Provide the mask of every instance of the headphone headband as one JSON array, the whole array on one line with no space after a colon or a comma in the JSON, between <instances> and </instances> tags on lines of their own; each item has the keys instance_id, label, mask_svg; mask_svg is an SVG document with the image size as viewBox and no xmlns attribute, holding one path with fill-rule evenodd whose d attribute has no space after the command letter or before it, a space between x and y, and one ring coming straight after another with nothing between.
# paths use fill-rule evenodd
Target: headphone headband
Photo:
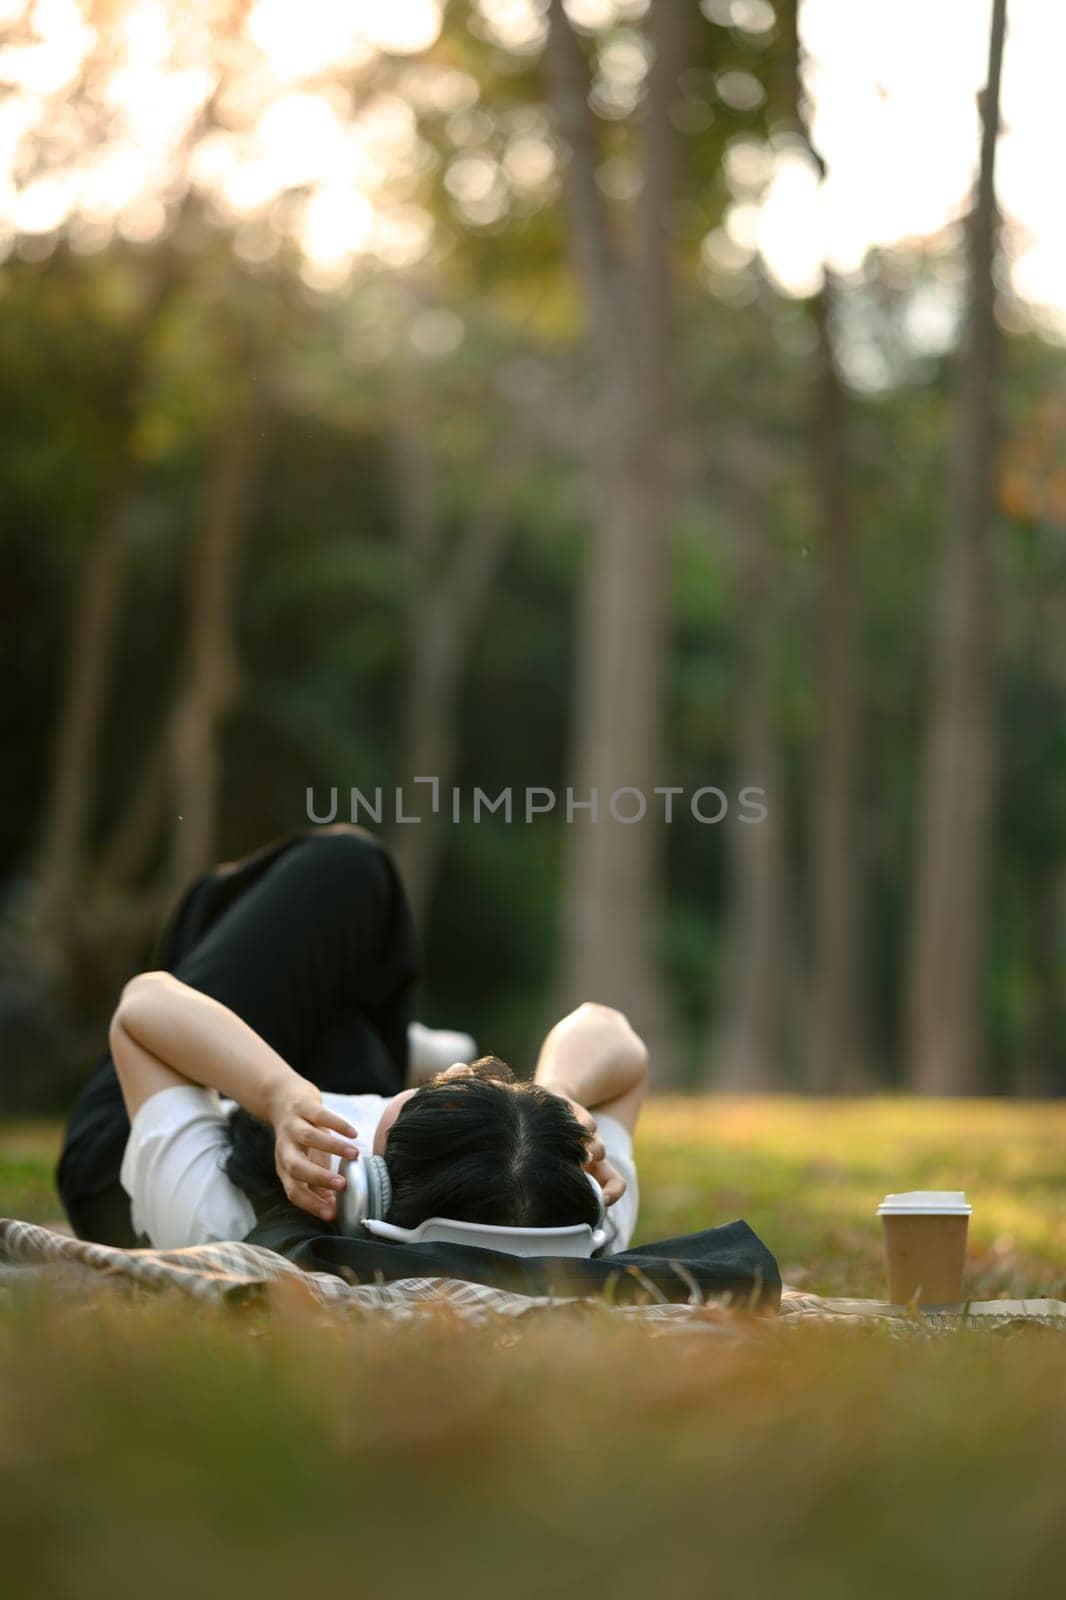
<instances>
[{"instance_id":1,"label":"headphone headband","mask_svg":"<svg viewBox=\"0 0 1066 1600\"><path fill-rule=\"evenodd\" d=\"M552 1228L523 1228L471 1223L455 1219L436 1217L425 1219L417 1228L407 1229L385 1222L392 1200L392 1184L385 1158L372 1155L341 1163L338 1169L347 1181L339 1199L338 1217L343 1233L354 1234L362 1228L380 1238L413 1243L450 1243L501 1251L519 1256L550 1255L585 1258L602 1249L611 1236L601 1186L590 1173L585 1173L597 1199L598 1215L596 1227L581 1224Z\"/></svg>"}]
</instances>

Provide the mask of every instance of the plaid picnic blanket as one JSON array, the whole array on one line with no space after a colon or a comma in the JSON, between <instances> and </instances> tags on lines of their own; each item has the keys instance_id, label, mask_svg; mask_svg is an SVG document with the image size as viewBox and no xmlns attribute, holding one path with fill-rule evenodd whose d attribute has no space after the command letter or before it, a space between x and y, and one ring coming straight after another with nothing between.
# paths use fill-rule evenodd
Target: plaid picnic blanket
<instances>
[{"instance_id":1,"label":"plaid picnic blanket","mask_svg":"<svg viewBox=\"0 0 1066 1600\"><path fill-rule=\"evenodd\" d=\"M901 1334L956 1326L960 1320L1005 1324L1035 1320L1066 1330L1066 1302L1049 1300L983 1302L969 1305L966 1319L941 1315L916 1319L882 1302L859 1299L829 1299L785 1288L778 1317L737 1316L719 1303L705 1302L695 1290L689 1303L666 1302L649 1282L647 1303L612 1304L601 1296L548 1297L519 1294L479 1283L445 1278L413 1278L373 1284L351 1283L332 1273L306 1272L285 1257L263 1247L236 1241L174 1250L126 1250L79 1240L45 1227L13 1219L0 1219L0 1289L34 1278L79 1293L103 1284L127 1291L177 1291L194 1300L216 1306L269 1301L279 1285L294 1286L319 1306L347 1313L380 1315L391 1321L409 1322L446 1309L463 1321L479 1325L498 1318L514 1319L551 1308L571 1308L653 1326L658 1331L690 1329L743 1337L768 1321L800 1323L815 1320L882 1324Z\"/></svg>"},{"instance_id":2,"label":"plaid picnic blanket","mask_svg":"<svg viewBox=\"0 0 1066 1600\"><path fill-rule=\"evenodd\" d=\"M459 1279L416 1277L372 1284L351 1283L334 1273L308 1272L277 1252L240 1241L171 1250L126 1250L80 1240L42 1226L11 1219L0 1219L0 1287L35 1277L78 1292L102 1283L130 1291L174 1290L203 1303L219 1305L269 1301L279 1285L297 1287L318 1305L347 1312L380 1314L393 1321L410 1321L446 1307L464 1321L481 1324L495 1317L516 1318L551 1306L578 1305L600 1308L614 1316L665 1323L682 1322L718 1309L693 1300L692 1305L669 1303L649 1284L649 1303L610 1306L602 1296L572 1297L531 1296Z\"/></svg>"}]
</instances>

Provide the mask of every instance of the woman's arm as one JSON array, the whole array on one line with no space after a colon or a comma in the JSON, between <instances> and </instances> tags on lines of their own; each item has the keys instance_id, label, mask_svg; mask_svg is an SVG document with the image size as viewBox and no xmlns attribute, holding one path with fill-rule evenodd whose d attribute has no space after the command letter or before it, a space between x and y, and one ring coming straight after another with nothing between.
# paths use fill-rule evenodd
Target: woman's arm
<instances>
[{"instance_id":1,"label":"woman's arm","mask_svg":"<svg viewBox=\"0 0 1066 1600\"><path fill-rule=\"evenodd\" d=\"M632 1133L647 1089L648 1056L646 1047L622 1013L604 1005L584 1003L554 1026L542 1046L534 1076L536 1083L567 1100L588 1134L588 1169L601 1185L606 1206L614 1204L625 1191L625 1181L608 1160L593 1112L612 1116Z\"/></svg>"},{"instance_id":2,"label":"woman's arm","mask_svg":"<svg viewBox=\"0 0 1066 1600\"><path fill-rule=\"evenodd\" d=\"M351 1125L322 1105L319 1088L293 1070L254 1030L225 1006L164 972L144 972L126 985L111 1022L110 1044L130 1119L148 1098L166 1088L189 1083L217 1090L275 1129L277 1169L290 1200L319 1215L332 1216L333 1207L327 1191L343 1187L343 1179L323 1172L323 1160L333 1153L352 1159L358 1154Z\"/></svg>"},{"instance_id":3,"label":"woman's arm","mask_svg":"<svg viewBox=\"0 0 1066 1600\"><path fill-rule=\"evenodd\" d=\"M610 1115L632 1132L647 1091L648 1053L645 1045L622 1012L603 1005L585 1003L557 1023L545 1038L535 1070L535 1081L594 1111Z\"/></svg>"}]
</instances>

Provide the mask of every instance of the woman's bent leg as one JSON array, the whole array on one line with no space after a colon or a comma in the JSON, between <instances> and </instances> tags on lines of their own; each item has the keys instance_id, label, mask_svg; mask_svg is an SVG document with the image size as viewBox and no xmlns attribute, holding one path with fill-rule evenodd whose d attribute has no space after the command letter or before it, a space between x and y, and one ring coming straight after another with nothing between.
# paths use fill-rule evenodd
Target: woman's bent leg
<instances>
[{"instance_id":1,"label":"woman's bent leg","mask_svg":"<svg viewBox=\"0 0 1066 1600\"><path fill-rule=\"evenodd\" d=\"M296 1069L323 1088L339 1092L394 1092L403 1086L406 1072L406 1034L417 964L413 926L400 880L386 849L360 829L342 827L319 830L201 879L188 892L164 937L161 963L187 983L232 1008ZM124 1245L134 1242L128 1219L128 1200L118 1181L129 1125L110 1055L104 1057L72 1111L56 1176L61 1198L78 1235Z\"/></svg>"}]
</instances>

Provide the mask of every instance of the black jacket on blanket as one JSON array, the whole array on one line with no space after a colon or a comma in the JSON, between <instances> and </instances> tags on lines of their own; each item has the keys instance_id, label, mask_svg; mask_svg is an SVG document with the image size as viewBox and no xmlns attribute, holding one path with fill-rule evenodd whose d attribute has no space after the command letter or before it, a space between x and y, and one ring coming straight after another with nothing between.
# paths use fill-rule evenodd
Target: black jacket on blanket
<instances>
[{"instance_id":1,"label":"black jacket on blanket","mask_svg":"<svg viewBox=\"0 0 1066 1600\"><path fill-rule=\"evenodd\" d=\"M320 1231L306 1213L284 1202L264 1211L246 1242L275 1250L308 1271L326 1272L365 1283L420 1277L443 1277L470 1281L532 1296L607 1296L619 1303L658 1298L681 1303L696 1297L722 1298L763 1311L776 1311L780 1305L781 1279L776 1259L745 1221L740 1220L600 1258L578 1259L547 1256L525 1258L478 1247L437 1243L418 1245Z\"/></svg>"}]
</instances>

